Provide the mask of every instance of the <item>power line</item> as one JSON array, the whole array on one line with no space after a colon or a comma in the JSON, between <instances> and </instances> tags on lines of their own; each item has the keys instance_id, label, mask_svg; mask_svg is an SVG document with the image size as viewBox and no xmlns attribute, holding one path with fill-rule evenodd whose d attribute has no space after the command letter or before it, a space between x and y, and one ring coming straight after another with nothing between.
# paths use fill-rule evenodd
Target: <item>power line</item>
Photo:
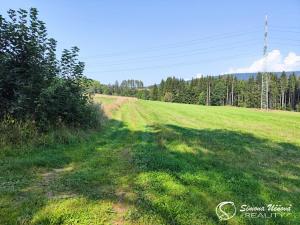
<instances>
[{"instance_id":1,"label":"power line","mask_svg":"<svg viewBox=\"0 0 300 225\"><path fill-rule=\"evenodd\" d=\"M288 45L290 47L296 47L300 46L300 42L299 44L295 43L280 41L271 41L273 42L269 44L274 45L274 44L279 45Z\"/></svg>"},{"instance_id":2,"label":"power line","mask_svg":"<svg viewBox=\"0 0 300 225\"><path fill-rule=\"evenodd\" d=\"M195 62L189 63L184 62L171 64L167 65L160 65L144 67L135 68L121 69L112 70L94 71L89 71L89 73L108 73L117 72L134 71L143 70L168 67L173 67L190 65L194 65L199 64L205 62L215 62L219 60L226 61L231 60L236 57L244 56L248 56L252 57L257 56L256 54L254 55L251 51L251 54L247 53L246 54L232 55L218 58L212 59L203 60Z\"/></svg>"},{"instance_id":3,"label":"power line","mask_svg":"<svg viewBox=\"0 0 300 225\"><path fill-rule=\"evenodd\" d=\"M289 26L277 26L273 25L268 27L272 29L274 28L277 29L281 29L296 30L300 30L300 27L291 26L293 27Z\"/></svg>"},{"instance_id":4,"label":"power line","mask_svg":"<svg viewBox=\"0 0 300 225\"><path fill-rule=\"evenodd\" d=\"M141 49L129 50L121 52L116 52L101 54L97 56L87 56L82 58L91 58L95 59L108 58L116 56L124 56L129 55L135 53L139 53L141 54L151 52L158 52L162 50L169 49L175 49L189 46L193 46L202 43L207 43L220 40L228 39L236 37L240 37L252 33L256 33L256 31L250 31L246 32L234 32L194 39L187 41L178 42L166 44L158 46L154 46L147 48ZM154 55L138 57L133 57L114 61L104 62L101 64L97 63L98 66L116 66L136 61L141 62L154 61L159 60L162 58L170 59L171 58L176 58L195 55L203 55L212 51L212 50L216 50L220 52L235 48L239 48L239 43L246 47L245 43L256 44L257 42L254 38L246 41L232 43L228 45L228 43L223 49L224 44L221 46L214 46L197 49L188 50L163 54ZM94 71L89 71L89 73L107 73L131 71L135 71L153 69L155 68L174 67L192 65L196 65L205 62L215 62L219 60L225 61L230 60L233 58L247 55L252 57L255 55L251 55L247 54L242 54L212 59L208 59L194 62L181 62L165 65L158 65L142 67L128 68L114 69L110 70ZM262 91L261 102L262 108L268 108L268 77L266 73L267 70L265 62L265 68L263 72L262 81ZM264 58L266 61L268 46L268 23L267 16L265 20L264 37ZM275 32L279 31L284 30L292 32L297 33L298 31L275 27L271 27L271 30ZM274 40L276 45L276 40L283 41L292 41L299 42L299 40L291 39L287 39L277 38L275 35Z\"/></svg>"},{"instance_id":5,"label":"power line","mask_svg":"<svg viewBox=\"0 0 300 225\"><path fill-rule=\"evenodd\" d=\"M287 38L282 38L272 37L272 41L274 38L274 40L285 41L293 41L299 43L300 41L300 40L293 39Z\"/></svg>"},{"instance_id":6,"label":"power line","mask_svg":"<svg viewBox=\"0 0 300 225\"><path fill-rule=\"evenodd\" d=\"M220 47L222 46L216 46L198 49L196 49L192 51L186 51L177 53L173 53L144 57L140 57L132 58L116 61L114 61L106 63L96 64L99 66L112 66L125 64L129 62L134 62L136 61L141 62L154 61L158 60L162 58L167 59L174 58L178 58L188 56L199 55L203 55L203 53L208 53L212 51L213 50L217 50L218 52L222 52L230 49L234 49L242 47L253 46L253 44L260 43L257 41L253 41L249 42L240 42L238 46L236 42L234 45L226 45L225 47L221 48Z\"/></svg>"},{"instance_id":7,"label":"power line","mask_svg":"<svg viewBox=\"0 0 300 225\"><path fill-rule=\"evenodd\" d=\"M190 45L194 45L199 43L200 42L208 41L213 41L225 39L242 36L253 33L257 33L258 29L254 29L256 30L241 32L237 32L225 33L217 35L208 36L201 38L194 39L187 41L178 42L161 45L151 47L143 49L128 50L126 51L116 52L101 54L90 56L85 56L81 57L82 59L91 58L104 58L131 54L134 52L143 52L141 53L152 51L166 49L184 47Z\"/></svg>"},{"instance_id":8,"label":"power line","mask_svg":"<svg viewBox=\"0 0 300 225\"><path fill-rule=\"evenodd\" d=\"M300 34L300 30L292 30L284 29L272 28L269 30L273 31L277 31L287 33L291 33Z\"/></svg>"}]
</instances>

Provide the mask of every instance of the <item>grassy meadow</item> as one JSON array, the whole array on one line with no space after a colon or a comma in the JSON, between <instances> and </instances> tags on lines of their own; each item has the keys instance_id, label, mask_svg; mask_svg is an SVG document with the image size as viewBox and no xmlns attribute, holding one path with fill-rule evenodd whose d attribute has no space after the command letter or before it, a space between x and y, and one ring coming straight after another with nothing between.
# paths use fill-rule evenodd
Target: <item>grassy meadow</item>
<instances>
[{"instance_id":1,"label":"grassy meadow","mask_svg":"<svg viewBox=\"0 0 300 225\"><path fill-rule=\"evenodd\" d=\"M227 107L216 107L147 101L128 98L111 97L96 95L95 101L102 102L110 117L102 131L90 134L88 138L77 142L39 147L14 154L2 154L0 160L0 225L23 224L63 224L67 225L78 224L189 224L202 225L219 224L300 224L300 113L281 111L262 112L254 109ZM239 205L243 204L258 205L270 203L286 205L292 204L292 213L289 217L268 219L248 219L238 215L227 221L220 222L215 212L216 206L223 201L232 201Z\"/></svg>"}]
</instances>

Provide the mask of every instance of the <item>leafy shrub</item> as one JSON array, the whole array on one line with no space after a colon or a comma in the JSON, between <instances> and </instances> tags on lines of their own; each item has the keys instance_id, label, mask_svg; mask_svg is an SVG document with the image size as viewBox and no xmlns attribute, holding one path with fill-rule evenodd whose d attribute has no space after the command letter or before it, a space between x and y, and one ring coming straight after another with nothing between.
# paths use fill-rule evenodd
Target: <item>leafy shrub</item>
<instances>
[{"instance_id":1,"label":"leafy shrub","mask_svg":"<svg viewBox=\"0 0 300 225\"><path fill-rule=\"evenodd\" d=\"M58 127L63 125L72 127L95 128L100 128L104 119L104 115L100 105L95 105L87 96L82 93L82 89L68 80L62 79L57 79L53 85L42 91L39 99L39 103L37 109L37 120L40 127L45 128L52 126Z\"/></svg>"},{"instance_id":2,"label":"leafy shrub","mask_svg":"<svg viewBox=\"0 0 300 225\"><path fill-rule=\"evenodd\" d=\"M33 8L28 11L21 9L17 11L13 10L8 11L8 20L0 15L0 77L0 119L7 115L22 121L28 119L36 122L36 126L43 129L61 125L73 127L81 127L88 128L90 124L94 128L98 124L101 119L95 119L95 112L89 112L92 108L87 94L87 79L83 76L84 64L78 60L79 48L73 47L69 50L64 49L60 60L56 60L56 40L47 37L47 31L44 23L38 19L38 11ZM102 116L99 111L97 115Z\"/></svg>"},{"instance_id":3,"label":"leafy shrub","mask_svg":"<svg viewBox=\"0 0 300 225\"><path fill-rule=\"evenodd\" d=\"M93 103L89 103L86 108L86 110L85 114L83 114L84 117L82 118L86 121L83 122L87 127L96 129L100 127L102 127L106 120L105 114L104 113L102 109L100 104Z\"/></svg>"},{"instance_id":4,"label":"leafy shrub","mask_svg":"<svg viewBox=\"0 0 300 225\"><path fill-rule=\"evenodd\" d=\"M73 47L69 50L63 50L60 61L56 57L56 40L47 37L47 31L44 22L38 19L38 10L32 7L29 11L22 9L16 10L9 10L7 19L0 15L0 130L1 134L0 141L0 146L20 146L28 144L42 144L51 141L51 136L60 133L57 137L58 141L67 142L74 137L73 129L88 128L99 128L102 124L104 120L104 115L101 110L100 106L93 105L87 93L87 79L83 76L84 67L84 63L78 60L79 48ZM47 134L40 131L47 131Z\"/></svg>"}]
</instances>

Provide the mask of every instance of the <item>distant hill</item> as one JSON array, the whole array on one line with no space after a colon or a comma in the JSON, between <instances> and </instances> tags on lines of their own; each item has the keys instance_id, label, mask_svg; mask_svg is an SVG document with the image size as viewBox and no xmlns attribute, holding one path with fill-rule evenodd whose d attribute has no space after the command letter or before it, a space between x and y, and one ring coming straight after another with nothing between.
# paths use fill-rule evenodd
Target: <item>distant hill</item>
<instances>
[{"instance_id":1,"label":"distant hill","mask_svg":"<svg viewBox=\"0 0 300 225\"><path fill-rule=\"evenodd\" d=\"M252 76L254 77L258 74L256 73L234 73L231 75L234 75L238 78L236 79L242 80L246 80L250 78ZM285 73L288 75L286 76L292 75L290 74L295 73L296 76L300 76L300 71L289 71ZM277 75L278 76L280 76L282 72L271 72Z\"/></svg>"}]
</instances>

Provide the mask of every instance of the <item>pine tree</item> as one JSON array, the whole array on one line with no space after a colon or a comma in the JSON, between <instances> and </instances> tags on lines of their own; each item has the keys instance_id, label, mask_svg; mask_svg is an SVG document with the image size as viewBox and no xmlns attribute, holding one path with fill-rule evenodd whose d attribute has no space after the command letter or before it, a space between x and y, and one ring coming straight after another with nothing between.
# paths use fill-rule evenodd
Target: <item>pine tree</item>
<instances>
[{"instance_id":1,"label":"pine tree","mask_svg":"<svg viewBox=\"0 0 300 225\"><path fill-rule=\"evenodd\" d=\"M154 101L159 100L159 93L157 85L156 84L152 87L150 96L151 100L156 100Z\"/></svg>"}]
</instances>

